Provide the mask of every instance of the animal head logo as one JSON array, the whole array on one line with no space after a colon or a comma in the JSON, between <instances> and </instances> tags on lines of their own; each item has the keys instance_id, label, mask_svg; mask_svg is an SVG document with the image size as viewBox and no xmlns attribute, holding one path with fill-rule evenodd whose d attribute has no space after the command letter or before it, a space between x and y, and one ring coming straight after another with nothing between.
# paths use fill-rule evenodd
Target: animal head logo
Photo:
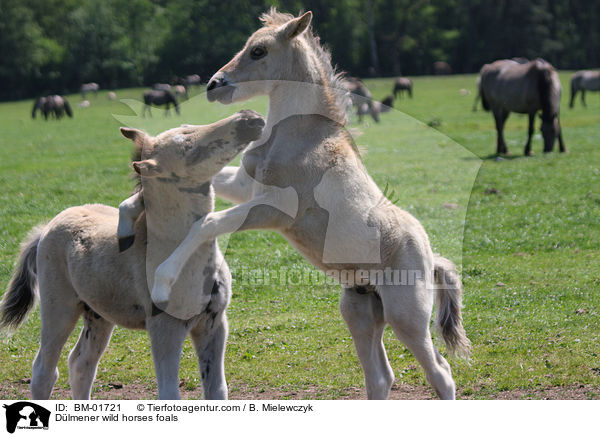
<instances>
[{"instance_id":1,"label":"animal head logo","mask_svg":"<svg viewBox=\"0 0 600 436\"><path fill-rule=\"evenodd\" d=\"M51 412L43 407L30 402L23 401L11 404L12 405L4 405L6 418L6 429L8 433L14 433L17 428L32 429L48 429Z\"/></svg>"}]
</instances>

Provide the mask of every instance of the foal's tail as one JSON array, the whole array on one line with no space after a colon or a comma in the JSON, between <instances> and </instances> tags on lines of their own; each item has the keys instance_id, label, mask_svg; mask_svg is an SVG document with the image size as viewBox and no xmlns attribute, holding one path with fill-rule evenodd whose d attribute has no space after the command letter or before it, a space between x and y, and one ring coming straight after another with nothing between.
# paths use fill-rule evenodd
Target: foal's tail
<instances>
[{"instance_id":1,"label":"foal's tail","mask_svg":"<svg viewBox=\"0 0 600 436\"><path fill-rule=\"evenodd\" d=\"M439 255L435 255L434 262L434 272L437 302L437 327L441 334L448 350L450 354L468 359L471 346L462 324L461 304L462 300L462 284L455 266L451 261Z\"/></svg>"},{"instance_id":2,"label":"foal's tail","mask_svg":"<svg viewBox=\"0 0 600 436\"><path fill-rule=\"evenodd\" d=\"M21 250L13 275L9 283L8 288L0 304L0 329L7 328L17 328L26 318L28 314L33 307L37 296L37 273L36 269L37 249L43 228L42 226L33 229L27 239L22 243Z\"/></svg>"}]
</instances>

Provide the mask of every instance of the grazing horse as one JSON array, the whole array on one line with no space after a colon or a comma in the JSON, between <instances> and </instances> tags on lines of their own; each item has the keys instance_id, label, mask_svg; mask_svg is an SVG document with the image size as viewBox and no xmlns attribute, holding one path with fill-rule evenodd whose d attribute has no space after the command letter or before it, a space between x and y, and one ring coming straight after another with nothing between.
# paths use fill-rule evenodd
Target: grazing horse
<instances>
[{"instance_id":1,"label":"grazing horse","mask_svg":"<svg viewBox=\"0 0 600 436\"><path fill-rule=\"evenodd\" d=\"M362 123L363 115L370 114L375 122L379 122L379 113L377 105L374 104L371 93L361 80L357 78L348 76L343 84L344 88L347 89L350 94L350 98L353 106L357 108L357 114L359 119L359 123Z\"/></svg>"},{"instance_id":2,"label":"grazing horse","mask_svg":"<svg viewBox=\"0 0 600 436\"><path fill-rule=\"evenodd\" d=\"M189 75L185 77L184 81L184 85L188 91L191 86L198 86L198 88L201 84L201 79L199 75L195 74L192 75Z\"/></svg>"},{"instance_id":3,"label":"grazing horse","mask_svg":"<svg viewBox=\"0 0 600 436\"><path fill-rule=\"evenodd\" d=\"M585 90L594 91L600 91L600 71L581 70L573 74L571 78L571 95L569 107L573 109L576 93L581 92L581 100L584 107L586 106L585 97Z\"/></svg>"},{"instance_id":4,"label":"grazing horse","mask_svg":"<svg viewBox=\"0 0 600 436\"><path fill-rule=\"evenodd\" d=\"M81 95L83 100L86 100L86 96L87 92L93 92L96 98L99 89L99 85L96 83L92 82L90 83L82 84L80 88Z\"/></svg>"},{"instance_id":5,"label":"grazing horse","mask_svg":"<svg viewBox=\"0 0 600 436\"><path fill-rule=\"evenodd\" d=\"M369 399L387 399L394 380L394 376L381 338L386 325L390 325L397 336L411 351L424 369L428 380L442 399L455 399L455 386L449 364L435 348L430 333L430 321L435 295L437 299L437 321L443 338L450 352L467 355L469 344L462 325L461 308L461 282L453 264L448 260L433 254L426 232L417 219L387 200L367 172L351 137L344 127L347 121L348 94L342 78L333 69L330 56L309 28L313 13L308 12L298 18L272 10L260 17L264 26L250 36L242 50L213 75L207 86L209 100L228 104L264 94L269 96L267 123L261 137L244 152L241 167L226 167L212 179L216 194L238 204L231 208L209 214L194 225L182 244L157 268L151 298L157 306L170 304L171 290L188 258L205 242L222 234L251 229L274 229L284 236L310 263L338 279L343 287L340 309L352 335L365 376L367 395ZM412 279L395 282L382 277L386 268L399 274L411 271Z\"/></svg>"},{"instance_id":6,"label":"grazing horse","mask_svg":"<svg viewBox=\"0 0 600 436\"><path fill-rule=\"evenodd\" d=\"M531 141L534 130L535 115L538 111L542 111L541 117L542 121L541 129L544 141L544 152L551 152L558 136L560 152L566 152L559 121L559 110L561 91L561 86L557 72L552 65L542 59L538 59L522 64L512 60L499 60L483 66L480 73L479 93L481 98L483 108L487 111L491 110L495 119L497 134L497 154L509 154L503 135L504 124L510 112L524 113L529 115L528 139L524 151L525 155L531 155Z\"/></svg>"},{"instance_id":7,"label":"grazing horse","mask_svg":"<svg viewBox=\"0 0 600 436\"><path fill-rule=\"evenodd\" d=\"M179 96L177 97L188 99L188 93L186 88L182 85L177 85L173 87L173 90L176 96Z\"/></svg>"},{"instance_id":8,"label":"grazing horse","mask_svg":"<svg viewBox=\"0 0 600 436\"><path fill-rule=\"evenodd\" d=\"M152 90L169 91L171 90L171 85L166 83L156 83L152 85Z\"/></svg>"},{"instance_id":9,"label":"grazing horse","mask_svg":"<svg viewBox=\"0 0 600 436\"><path fill-rule=\"evenodd\" d=\"M144 92L143 97L144 103L144 107L142 111L142 116L145 116L146 111L152 116L150 107L153 104L157 106L166 105L165 117L169 112L170 107L171 103L175 108L176 113L180 114L179 106L176 98L173 93L167 90L152 90Z\"/></svg>"},{"instance_id":10,"label":"grazing horse","mask_svg":"<svg viewBox=\"0 0 600 436\"><path fill-rule=\"evenodd\" d=\"M403 91L407 91L410 98L412 98L412 83L411 79L404 77L400 77L395 80L393 91L394 98L397 98L398 95L402 96Z\"/></svg>"},{"instance_id":11,"label":"grazing horse","mask_svg":"<svg viewBox=\"0 0 600 436\"><path fill-rule=\"evenodd\" d=\"M144 180L145 213L140 216L135 227L136 241L128 251L120 253L117 244L117 209L99 204L72 207L61 212L46 225L34 229L23 245L15 271L0 306L0 327L16 327L24 321L39 294L41 318L41 334L40 347L34 362L31 383L32 398L37 400L48 399L58 376L57 364L63 347L79 318L83 316L83 326L79 339L68 358L69 378L73 399L89 400L99 360L108 344L115 324L132 329L146 329L150 337L160 399L179 399L179 366L184 339L190 334L197 354L205 399L227 399L227 389L224 371L224 354L228 329L225 311L231 296L231 275L215 240L209 242L191 258L179 291L193 295L192 304L188 304L185 320L173 317L153 306L149 292L153 278L148 275L181 241L195 221L213 210L214 200L210 179L252 140L258 138L264 125L264 119L252 111L243 111L207 126L185 125L152 137L136 129L121 128L122 134L134 141L137 155L145 159L133 163L134 169Z\"/></svg>"},{"instance_id":12,"label":"grazing horse","mask_svg":"<svg viewBox=\"0 0 600 436\"><path fill-rule=\"evenodd\" d=\"M32 118L36 119L36 113L39 109L44 116L47 121L49 115L54 115L55 119L60 119L65 113L72 118L73 114L70 104L64 97L57 95L50 95L48 96L39 98L35 101L32 112Z\"/></svg>"},{"instance_id":13,"label":"grazing horse","mask_svg":"<svg viewBox=\"0 0 600 436\"><path fill-rule=\"evenodd\" d=\"M452 74L452 68L447 62L441 61L435 61L433 65L434 74L437 75L448 75Z\"/></svg>"}]
</instances>

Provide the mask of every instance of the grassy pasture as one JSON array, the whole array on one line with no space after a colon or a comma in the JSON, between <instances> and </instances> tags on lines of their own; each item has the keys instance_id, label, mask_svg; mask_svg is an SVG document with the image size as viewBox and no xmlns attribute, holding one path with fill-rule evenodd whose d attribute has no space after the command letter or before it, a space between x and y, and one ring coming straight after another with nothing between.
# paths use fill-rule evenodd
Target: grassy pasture
<instances>
[{"instance_id":1,"label":"grassy pasture","mask_svg":"<svg viewBox=\"0 0 600 436\"><path fill-rule=\"evenodd\" d=\"M475 76L421 77L414 79L414 98L396 100L396 111L383 115L379 125L366 119L355 139L366 151L362 159L376 182L393 190L399 204L423 221L435 249L461 264L465 289L465 327L474 347L471 365L461 361L451 362L460 398L492 398L505 391L533 391L551 387L565 389L585 385L590 399L600 392L600 295L600 95L588 95L588 108L567 109L568 73L563 73L562 125L569 154L543 154L539 132L533 142L534 157L522 157L527 127L526 116L511 114L506 126L506 141L514 156L496 161L493 121L490 113L471 111L475 90ZM281 237L272 232L244 232L227 239L226 256L235 280L229 315L230 329L225 368L232 398L245 393L305 391L309 398L338 398L364 383L350 336L338 312L339 288L319 282L294 285L299 277L315 271ZM265 113L265 98L232 107L208 103L201 95L182 105L182 117L165 117L155 108L153 118L139 118L140 102L109 101L102 91L88 109L79 109L80 95L69 96L76 117L58 122L30 119L31 101L0 103L0 295L7 285L20 242L30 228L70 206L96 202L117 206L131 191L128 164L131 146L117 131L123 123L155 133L182 123L210 123L246 106ZM117 328L100 365L93 395L101 397L112 383L134 384L156 392L149 341L145 332ZM15 335L0 339L0 390L8 399L23 396L18 380L29 377L39 338L39 313L37 309ZM388 329L384 337L397 383L420 387L427 385L420 366ZM192 345L186 340L181 366L182 389L197 399L202 394ZM66 358L78 335L77 328L66 345L59 366L58 388L68 388ZM377 99L391 92L392 78L366 81ZM118 90L118 98L140 100L141 89ZM261 268L270 279L264 282L256 274ZM291 283L279 284L284 270ZM225 208L228 203L218 200L217 208Z\"/></svg>"}]
</instances>

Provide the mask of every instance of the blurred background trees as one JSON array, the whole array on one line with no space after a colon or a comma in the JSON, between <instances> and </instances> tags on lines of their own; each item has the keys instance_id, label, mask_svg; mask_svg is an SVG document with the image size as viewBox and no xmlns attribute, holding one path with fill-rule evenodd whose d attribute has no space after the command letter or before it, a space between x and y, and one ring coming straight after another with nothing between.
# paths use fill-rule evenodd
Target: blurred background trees
<instances>
[{"instance_id":1,"label":"blurred background trees","mask_svg":"<svg viewBox=\"0 0 600 436\"><path fill-rule=\"evenodd\" d=\"M447 61L457 73L474 73L485 63L499 58L522 57L543 57L560 69L575 69L600 66L600 2L582 0L227 0L0 0L0 99L24 98L42 94L76 91L81 83L94 81L106 88L145 85L155 82L174 82L181 76L196 73L207 79L240 49L249 34L259 26L258 15L273 5L286 12L313 11L315 30L332 51L333 60L341 69L358 76L431 74L433 61Z\"/></svg>"}]
</instances>

